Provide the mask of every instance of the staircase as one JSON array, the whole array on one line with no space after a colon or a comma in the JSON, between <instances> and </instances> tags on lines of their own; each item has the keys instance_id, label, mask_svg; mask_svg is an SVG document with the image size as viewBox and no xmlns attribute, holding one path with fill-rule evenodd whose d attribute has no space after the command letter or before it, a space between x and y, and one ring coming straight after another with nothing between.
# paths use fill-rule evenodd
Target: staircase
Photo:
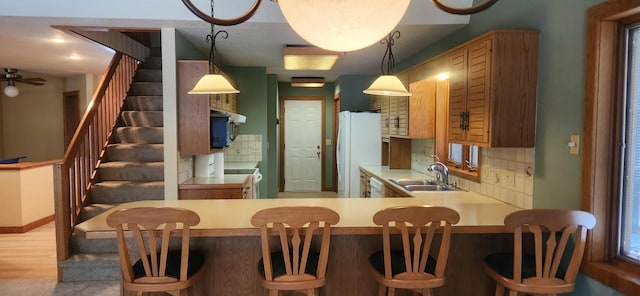
<instances>
[{"instance_id":1,"label":"staircase","mask_svg":"<svg viewBox=\"0 0 640 296\"><path fill-rule=\"evenodd\" d=\"M78 219L83 221L101 213L121 203L143 200L163 200L164 196L163 117L162 77L160 49L152 48L151 55L138 69L125 102L124 109L119 118L118 123L105 152L103 160L97 169L97 183L90 188L91 204L83 208ZM71 255L68 260L60 263L63 282L78 281L116 281L120 279L119 261L115 239L87 239L72 234L70 247Z\"/></svg>"}]
</instances>

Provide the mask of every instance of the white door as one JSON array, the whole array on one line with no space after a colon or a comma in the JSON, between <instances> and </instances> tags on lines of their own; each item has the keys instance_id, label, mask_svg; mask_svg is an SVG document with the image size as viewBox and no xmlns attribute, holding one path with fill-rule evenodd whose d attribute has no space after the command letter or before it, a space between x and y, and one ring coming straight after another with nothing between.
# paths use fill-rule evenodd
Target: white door
<instances>
[{"instance_id":1,"label":"white door","mask_svg":"<svg viewBox=\"0 0 640 296\"><path fill-rule=\"evenodd\" d=\"M285 173L285 182L284 191L321 191L321 164L322 152L321 148L322 140L321 129L322 119L322 101L316 100L286 100L284 106L284 139L285 147L284 151Z\"/></svg>"}]
</instances>

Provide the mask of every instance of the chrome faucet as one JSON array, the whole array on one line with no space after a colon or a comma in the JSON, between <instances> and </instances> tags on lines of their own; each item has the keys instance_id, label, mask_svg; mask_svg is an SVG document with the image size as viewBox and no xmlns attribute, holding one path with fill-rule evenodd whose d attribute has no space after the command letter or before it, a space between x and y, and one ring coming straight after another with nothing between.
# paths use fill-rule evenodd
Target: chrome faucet
<instances>
[{"instance_id":1,"label":"chrome faucet","mask_svg":"<svg viewBox=\"0 0 640 296\"><path fill-rule=\"evenodd\" d=\"M426 169L431 172L436 171L441 178L444 185L449 185L448 172L448 167L443 163L439 161L437 161L433 163Z\"/></svg>"}]
</instances>

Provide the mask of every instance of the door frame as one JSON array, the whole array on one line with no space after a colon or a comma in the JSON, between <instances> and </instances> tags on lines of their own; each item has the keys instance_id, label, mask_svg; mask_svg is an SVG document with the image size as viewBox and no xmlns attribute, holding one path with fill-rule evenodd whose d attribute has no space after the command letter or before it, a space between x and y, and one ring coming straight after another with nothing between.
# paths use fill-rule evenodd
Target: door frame
<instances>
[{"instance_id":1,"label":"door frame","mask_svg":"<svg viewBox=\"0 0 640 296\"><path fill-rule=\"evenodd\" d=\"M280 101L280 169L281 167L280 173L279 192L284 192L285 176L285 121L285 102L289 100L291 101L295 100L304 101L320 101L321 105L321 173L320 177L321 181L321 190L325 190L326 185L325 178L326 163L325 159L326 155L325 135L326 129L326 110L325 97L321 96L294 96L290 97L283 97Z\"/></svg>"},{"instance_id":2,"label":"door frame","mask_svg":"<svg viewBox=\"0 0 640 296\"><path fill-rule=\"evenodd\" d=\"M80 116L79 91L69 91L63 93L63 108L64 148L66 152L67 147L71 141L74 135L78 125L81 119Z\"/></svg>"},{"instance_id":3,"label":"door frame","mask_svg":"<svg viewBox=\"0 0 640 296\"><path fill-rule=\"evenodd\" d=\"M333 185L329 190L334 191L337 193L337 143L339 124L339 113L341 112L340 107L341 103L340 102L341 96L341 92L334 95L332 107L333 109L333 130L332 137L333 135L332 144L332 175Z\"/></svg>"}]
</instances>

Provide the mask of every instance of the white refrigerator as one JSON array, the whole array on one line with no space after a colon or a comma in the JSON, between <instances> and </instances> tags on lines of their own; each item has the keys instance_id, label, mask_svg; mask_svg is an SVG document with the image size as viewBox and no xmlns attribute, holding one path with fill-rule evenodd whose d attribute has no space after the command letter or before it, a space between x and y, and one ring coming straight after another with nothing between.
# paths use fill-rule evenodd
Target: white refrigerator
<instances>
[{"instance_id":1,"label":"white refrigerator","mask_svg":"<svg viewBox=\"0 0 640 296\"><path fill-rule=\"evenodd\" d=\"M336 162L338 175L338 197L356 198L360 196L360 182L359 165L381 165L381 116L379 113L343 111L339 113L339 124L338 137L336 145L337 153L337 158Z\"/></svg>"}]
</instances>

